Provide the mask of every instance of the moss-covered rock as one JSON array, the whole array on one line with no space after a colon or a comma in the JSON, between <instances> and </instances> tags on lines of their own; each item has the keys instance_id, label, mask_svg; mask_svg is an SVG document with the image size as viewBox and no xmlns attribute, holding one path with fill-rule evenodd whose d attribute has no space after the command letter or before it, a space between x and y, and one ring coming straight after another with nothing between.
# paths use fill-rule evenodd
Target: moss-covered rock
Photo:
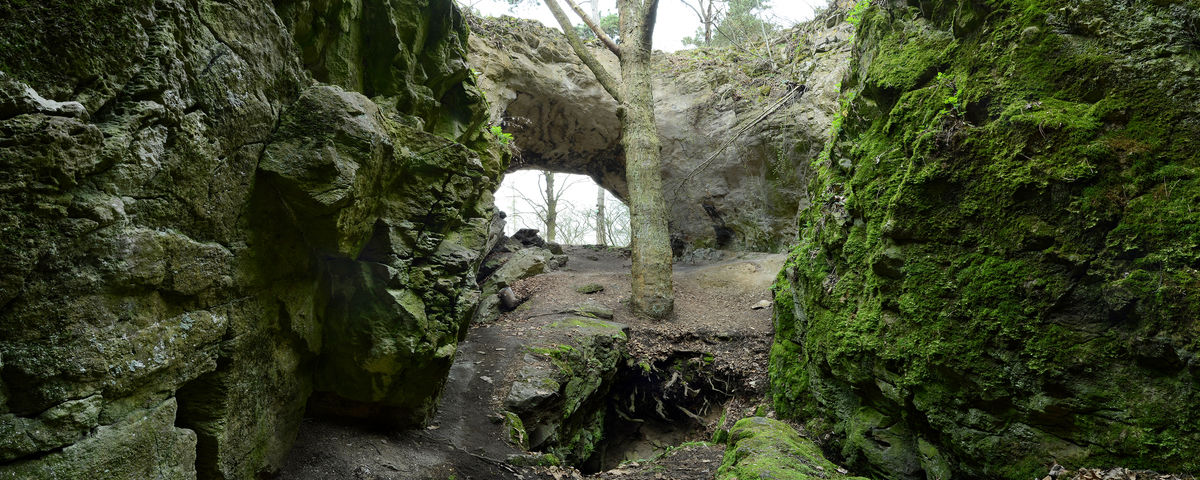
<instances>
[{"instance_id":1,"label":"moss-covered rock","mask_svg":"<svg viewBox=\"0 0 1200 480\"><path fill-rule=\"evenodd\" d=\"M507 160L481 133L487 115L464 62L467 28L450 0L376 2L47 0L0 3L0 133L0 249L7 265L0 274L0 467L0 474L25 478L253 478L277 468L290 446L314 390L322 393L315 407L413 425L425 419L436 402L453 353L479 298L474 280L493 213L491 192ZM152 411L153 428L127 420ZM137 438L112 440L117 429ZM314 86L313 78L343 86Z\"/></svg>"},{"instance_id":2,"label":"moss-covered rock","mask_svg":"<svg viewBox=\"0 0 1200 480\"><path fill-rule=\"evenodd\" d=\"M135 478L159 478L167 480L180 480L195 479L196 437L192 431L175 427L176 402L170 399L148 410L139 410L113 424L101 427L92 435L63 449L35 459L0 466L0 479L9 480L41 479L58 480L89 478L104 480L125 480Z\"/></svg>"},{"instance_id":3,"label":"moss-covered rock","mask_svg":"<svg viewBox=\"0 0 1200 480\"><path fill-rule=\"evenodd\" d=\"M552 322L543 328L549 338L562 339L568 343L533 345L529 351L505 402L505 408L519 415L529 436L529 448L552 454L570 464L581 465L590 458L603 436L608 391L613 387L613 380L627 356L628 327L618 323L587 317L569 317Z\"/></svg>"},{"instance_id":4,"label":"moss-covered rock","mask_svg":"<svg viewBox=\"0 0 1200 480\"><path fill-rule=\"evenodd\" d=\"M738 421L729 432L728 445L724 458L716 476L717 480L733 480L767 478L784 480L835 479L862 479L840 473L845 471L825 458L817 445L799 435L795 429L780 421L763 417L750 417Z\"/></svg>"},{"instance_id":5,"label":"moss-covered rock","mask_svg":"<svg viewBox=\"0 0 1200 480\"><path fill-rule=\"evenodd\" d=\"M1014 0L979 2L931 1L861 5L852 71L842 85L842 106L825 152L814 161L813 205L802 214L800 240L776 285L776 335L771 370L776 409L832 434L835 453L860 469L888 479L945 476L1022 478L1045 473L1051 458L1069 467L1111 463L1185 472L1200 468L1200 386L1195 365L1200 344L1200 234L1193 206L1200 198L1198 167L1200 64L1196 1L1123 3L1106 1Z\"/></svg>"}]
</instances>

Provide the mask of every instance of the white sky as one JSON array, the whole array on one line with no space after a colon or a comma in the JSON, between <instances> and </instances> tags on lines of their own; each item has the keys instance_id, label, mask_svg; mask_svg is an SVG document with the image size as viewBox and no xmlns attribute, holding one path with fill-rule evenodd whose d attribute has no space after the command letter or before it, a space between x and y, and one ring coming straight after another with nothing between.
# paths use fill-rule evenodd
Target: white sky
<instances>
[{"instance_id":1,"label":"white sky","mask_svg":"<svg viewBox=\"0 0 1200 480\"><path fill-rule=\"evenodd\" d=\"M521 228L545 229L531 207L526 204L526 199L541 203L541 195L540 190L544 187L540 180L541 172L537 170L523 170L506 174L501 187L496 193L496 207L508 214L506 225L506 234L511 235ZM559 204L560 220L572 215L577 216L588 215L585 223L588 227L584 243L593 244L595 239L593 214L595 210L598 185L594 183L590 177L571 174L555 173L556 191L567 185ZM621 202L609 193L606 200L607 208L615 208ZM542 231L541 236L546 239L546 232Z\"/></svg>"},{"instance_id":2,"label":"white sky","mask_svg":"<svg viewBox=\"0 0 1200 480\"><path fill-rule=\"evenodd\" d=\"M679 0L660 0L659 8L654 36L654 47L659 50L672 51L683 49L682 38L695 34L700 25L695 13ZM548 10L540 1L529 1L513 10L506 0L459 0L460 4L472 5L484 15L493 16L507 15L524 18L536 19L548 26L559 27ZM770 0L771 8L767 10L769 18L773 18L775 23L788 27L812 18L815 8L823 7L827 4L827 0ZM605 13L612 13L616 11L616 0L600 0L600 10ZM581 7L590 10L590 0L576 0ZM578 21L564 1L559 1L560 5L568 11L568 15Z\"/></svg>"}]
</instances>

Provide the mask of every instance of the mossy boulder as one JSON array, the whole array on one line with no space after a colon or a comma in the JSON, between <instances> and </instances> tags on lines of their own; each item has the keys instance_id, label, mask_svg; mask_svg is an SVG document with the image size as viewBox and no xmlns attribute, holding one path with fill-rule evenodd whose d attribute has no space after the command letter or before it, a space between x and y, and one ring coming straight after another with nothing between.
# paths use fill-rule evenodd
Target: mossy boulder
<instances>
[{"instance_id":1,"label":"mossy boulder","mask_svg":"<svg viewBox=\"0 0 1200 480\"><path fill-rule=\"evenodd\" d=\"M717 480L731 480L769 478L779 480L840 479L863 479L840 473L846 471L825 458L817 445L802 436L790 426L778 420L762 417L750 417L738 421L728 433L728 445L721 465L716 475Z\"/></svg>"},{"instance_id":2,"label":"mossy boulder","mask_svg":"<svg viewBox=\"0 0 1200 480\"><path fill-rule=\"evenodd\" d=\"M842 104L824 153L813 161L812 205L801 214L799 242L775 285L775 339L770 370L776 409L832 436L832 452L859 470L883 478L967 477L1022 478L1045 474L1051 458L1068 467L1117 464L1171 471L1195 471L1200 450L1200 234L1193 206L1200 200L1200 110L1198 3L1037 0L970 2L932 0L862 5L851 17L858 25L852 70L842 85Z\"/></svg>"},{"instance_id":3,"label":"mossy boulder","mask_svg":"<svg viewBox=\"0 0 1200 480\"><path fill-rule=\"evenodd\" d=\"M565 340L560 344L542 344L530 346L505 403L505 408L519 415L529 436L529 448L552 454L570 464L581 465L591 457L603 436L607 397L619 368L628 356L628 326L610 321L583 317L568 317L548 323L543 329L547 337Z\"/></svg>"}]
</instances>

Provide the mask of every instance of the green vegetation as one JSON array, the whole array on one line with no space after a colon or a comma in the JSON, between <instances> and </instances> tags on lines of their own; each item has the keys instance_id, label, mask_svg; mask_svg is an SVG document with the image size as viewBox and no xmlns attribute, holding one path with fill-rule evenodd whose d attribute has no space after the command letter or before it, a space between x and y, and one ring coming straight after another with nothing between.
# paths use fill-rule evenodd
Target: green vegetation
<instances>
[{"instance_id":1,"label":"green vegetation","mask_svg":"<svg viewBox=\"0 0 1200 480\"><path fill-rule=\"evenodd\" d=\"M619 21L619 17L615 12L601 16L596 20L601 29L606 34L616 42L620 43ZM581 24L576 24L575 29L580 38L586 40L597 39L596 35L587 25Z\"/></svg>"},{"instance_id":2,"label":"green vegetation","mask_svg":"<svg viewBox=\"0 0 1200 480\"><path fill-rule=\"evenodd\" d=\"M1200 128L1190 107L1198 97L1188 74L1198 64L1185 32L1192 14L1167 4L1140 6L1138 15L1105 2L1070 3L1064 0L1014 0L985 2L930 1L908 9L857 6L847 20L857 24L857 60L844 86L830 141L813 166L813 207L802 214L800 239L775 286L776 337L770 369L776 410L833 433L840 454L852 465L888 476L954 471L955 475L1019 478L1045 473L1041 463L1049 453L1065 464L1116 464L1182 471L1200 469L1200 394L1196 390L1197 368L1186 365L1200 348L1200 232L1194 207L1200 199ZM884 450L872 437L889 437Z\"/></svg>"},{"instance_id":3,"label":"green vegetation","mask_svg":"<svg viewBox=\"0 0 1200 480\"><path fill-rule=\"evenodd\" d=\"M512 142L513 138L512 134L503 132L502 127L497 125L489 126L489 132L504 146L509 146Z\"/></svg>"},{"instance_id":4,"label":"green vegetation","mask_svg":"<svg viewBox=\"0 0 1200 480\"><path fill-rule=\"evenodd\" d=\"M716 476L717 480L727 480L768 478L780 480L840 479L857 479L841 473L839 467L826 459L817 445L799 435L797 431L786 424L777 420L760 417L750 417L738 421L728 433L728 446L722 463Z\"/></svg>"},{"instance_id":5,"label":"green vegetation","mask_svg":"<svg viewBox=\"0 0 1200 480\"><path fill-rule=\"evenodd\" d=\"M713 25L707 34L712 40L707 42L705 29L703 24L693 37L685 37L682 44L702 47L719 47L738 46L744 48L754 43L760 43L780 28L763 17L764 11L770 8L770 0L718 0L715 11L723 12L711 18Z\"/></svg>"}]
</instances>

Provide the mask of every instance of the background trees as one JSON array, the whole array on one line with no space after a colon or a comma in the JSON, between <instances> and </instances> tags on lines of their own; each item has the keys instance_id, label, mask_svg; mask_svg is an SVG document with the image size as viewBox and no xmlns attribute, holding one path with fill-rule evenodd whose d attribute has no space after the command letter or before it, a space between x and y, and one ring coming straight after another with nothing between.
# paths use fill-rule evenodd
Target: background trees
<instances>
[{"instance_id":1,"label":"background trees","mask_svg":"<svg viewBox=\"0 0 1200 480\"><path fill-rule=\"evenodd\" d=\"M683 43L698 46L719 46L739 45L747 42L762 41L779 28L767 18L766 11L770 6L770 0L680 0L694 12L701 24L695 36L685 38Z\"/></svg>"},{"instance_id":2,"label":"background trees","mask_svg":"<svg viewBox=\"0 0 1200 480\"><path fill-rule=\"evenodd\" d=\"M630 239L629 211L626 205L585 176L552 172L555 223L553 241L561 244L576 245L595 244L618 247L628 247ZM548 206L544 171L526 170L508 174L501 187L496 193L496 205L507 213L506 233L510 235L523 228L537 228L543 237L550 241L550 230L547 226ZM600 215L599 198L603 198L603 216ZM598 231L597 221L603 218Z\"/></svg>"}]
</instances>

